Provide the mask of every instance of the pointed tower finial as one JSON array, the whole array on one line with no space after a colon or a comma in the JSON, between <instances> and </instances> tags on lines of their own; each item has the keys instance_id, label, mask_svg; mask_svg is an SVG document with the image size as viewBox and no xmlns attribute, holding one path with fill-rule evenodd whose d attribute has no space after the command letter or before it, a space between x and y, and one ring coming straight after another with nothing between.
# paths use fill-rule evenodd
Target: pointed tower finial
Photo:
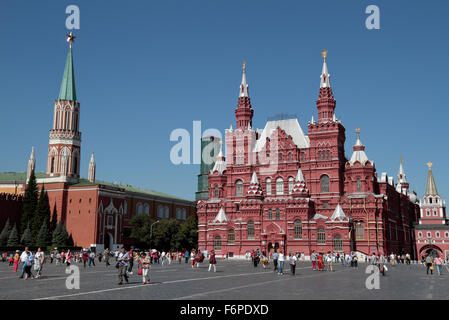
<instances>
[{"instance_id":1,"label":"pointed tower finial","mask_svg":"<svg viewBox=\"0 0 449 320\"><path fill-rule=\"evenodd\" d=\"M248 86L246 78L246 61L244 61L242 71L243 69L242 76L242 80L240 88L240 92L239 97L249 97L248 92Z\"/></svg>"},{"instance_id":2,"label":"pointed tower finial","mask_svg":"<svg viewBox=\"0 0 449 320\"><path fill-rule=\"evenodd\" d=\"M426 189L426 196L430 195L433 196L437 196L438 194L438 193L432 171L432 163L429 161L427 164L428 168L429 167L427 184Z\"/></svg>"},{"instance_id":3,"label":"pointed tower finial","mask_svg":"<svg viewBox=\"0 0 449 320\"><path fill-rule=\"evenodd\" d=\"M31 175L31 172L35 170L35 166L36 162L35 157L35 148L33 145L29 161L28 160L27 174L27 178L26 182L28 183L29 180Z\"/></svg>"},{"instance_id":4,"label":"pointed tower finial","mask_svg":"<svg viewBox=\"0 0 449 320\"><path fill-rule=\"evenodd\" d=\"M67 42L71 43L70 44L70 48L72 48L72 44L74 41L76 37L72 34L72 32L69 33L71 34L67 34Z\"/></svg>"},{"instance_id":5,"label":"pointed tower finial","mask_svg":"<svg viewBox=\"0 0 449 320\"><path fill-rule=\"evenodd\" d=\"M325 62L327 56L328 50L323 50L322 52L322 56Z\"/></svg>"},{"instance_id":6,"label":"pointed tower finial","mask_svg":"<svg viewBox=\"0 0 449 320\"><path fill-rule=\"evenodd\" d=\"M95 177L96 165L94 156L94 152L92 152L91 158L89 164L88 180L92 183L96 182L95 181Z\"/></svg>"}]
</instances>

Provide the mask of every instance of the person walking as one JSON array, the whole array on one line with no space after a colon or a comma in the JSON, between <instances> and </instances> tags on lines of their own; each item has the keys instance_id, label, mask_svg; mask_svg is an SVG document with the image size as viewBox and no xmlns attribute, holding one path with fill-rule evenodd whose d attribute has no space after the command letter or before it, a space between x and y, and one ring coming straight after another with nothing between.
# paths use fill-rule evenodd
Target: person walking
<instances>
[{"instance_id":1,"label":"person walking","mask_svg":"<svg viewBox=\"0 0 449 320\"><path fill-rule=\"evenodd\" d=\"M435 264L438 275L439 277L441 274L441 270L443 262L443 259L438 256L434 259L434 264Z\"/></svg>"},{"instance_id":2,"label":"person walking","mask_svg":"<svg viewBox=\"0 0 449 320\"><path fill-rule=\"evenodd\" d=\"M425 259L425 263L426 263L427 270L426 271L428 275L429 271L430 269L432 276L433 274L433 262L432 258L429 253Z\"/></svg>"},{"instance_id":3,"label":"person walking","mask_svg":"<svg viewBox=\"0 0 449 320\"><path fill-rule=\"evenodd\" d=\"M18 267L20 260L19 250L16 250L14 257L14 271L17 272L18 268Z\"/></svg>"},{"instance_id":4,"label":"person walking","mask_svg":"<svg viewBox=\"0 0 449 320\"><path fill-rule=\"evenodd\" d=\"M128 274L131 275L133 274L132 269L133 269L134 259L134 248L132 245L131 248L129 251L129 263Z\"/></svg>"},{"instance_id":5,"label":"person walking","mask_svg":"<svg viewBox=\"0 0 449 320\"><path fill-rule=\"evenodd\" d=\"M34 277L31 271L31 270L33 263L33 256L31 252L27 250L27 254L25 258L24 266L25 274L25 278L23 279L27 280L29 278L34 279Z\"/></svg>"},{"instance_id":6,"label":"person walking","mask_svg":"<svg viewBox=\"0 0 449 320\"><path fill-rule=\"evenodd\" d=\"M142 283L143 285L151 283L150 282L150 272L149 274L150 268L150 264L149 253L148 255L145 253L143 251L139 258L138 262L141 267L142 271Z\"/></svg>"},{"instance_id":7,"label":"person walking","mask_svg":"<svg viewBox=\"0 0 449 320\"><path fill-rule=\"evenodd\" d=\"M86 268L86 264L89 257L89 256L86 250L85 250L82 255L83 265L84 263L84 268Z\"/></svg>"},{"instance_id":8,"label":"person walking","mask_svg":"<svg viewBox=\"0 0 449 320\"><path fill-rule=\"evenodd\" d=\"M282 249L279 253L278 261L279 263L278 271L278 275L282 275L284 274L283 272L283 268L285 260L285 259Z\"/></svg>"},{"instance_id":9,"label":"person walking","mask_svg":"<svg viewBox=\"0 0 449 320\"><path fill-rule=\"evenodd\" d=\"M29 252L28 249L28 247L25 247L25 249L20 256L20 260L22 263L22 272L20 278L24 278L25 270L25 266Z\"/></svg>"},{"instance_id":10,"label":"person walking","mask_svg":"<svg viewBox=\"0 0 449 320\"><path fill-rule=\"evenodd\" d=\"M161 254L161 263L162 267L164 267L166 262L166 252L163 250Z\"/></svg>"},{"instance_id":11,"label":"person walking","mask_svg":"<svg viewBox=\"0 0 449 320\"><path fill-rule=\"evenodd\" d=\"M333 258L331 253L329 251L326 258L327 267L327 271L329 271L333 272Z\"/></svg>"},{"instance_id":12,"label":"person walking","mask_svg":"<svg viewBox=\"0 0 449 320\"><path fill-rule=\"evenodd\" d=\"M296 255L292 255L290 252L289 257L289 259L291 274L293 277L295 274L295 272L297 259Z\"/></svg>"},{"instance_id":13,"label":"person walking","mask_svg":"<svg viewBox=\"0 0 449 320\"><path fill-rule=\"evenodd\" d=\"M194 267L195 261L195 257L196 253L194 249L192 249L190 254L190 258L192 270Z\"/></svg>"},{"instance_id":14,"label":"person walking","mask_svg":"<svg viewBox=\"0 0 449 320\"><path fill-rule=\"evenodd\" d=\"M41 277L41 275L45 258L44 252L42 252L41 248L38 248L38 249L35 255L34 256L34 269L36 272L36 279Z\"/></svg>"},{"instance_id":15,"label":"person walking","mask_svg":"<svg viewBox=\"0 0 449 320\"><path fill-rule=\"evenodd\" d=\"M120 252L117 257L117 261L118 261L117 265L118 269L118 275L119 281L118 285L122 285L123 283L123 278L125 279L126 283L129 283L128 278L127 270L129 266L129 262L130 258L128 251L127 253L124 247L122 247Z\"/></svg>"},{"instance_id":16,"label":"person walking","mask_svg":"<svg viewBox=\"0 0 449 320\"><path fill-rule=\"evenodd\" d=\"M277 252L275 251L272 256L273 260L274 270L275 273L278 269L278 256L279 256Z\"/></svg>"},{"instance_id":17,"label":"person walking","mask_svg":"<svg viewBox=\"0 0 449 320\"><path fill-rule=\"evenodd\" d=\"M208 271L210 272L213 265L214 271L215 273L216 271L216 263L217 263L215 255L215 251L213 250L212 249L209 257L209 267Z\"/></svg>"},{"instance_id":18,"label":"person walking","mask_svg":"<svg viewBox=\"0 0 449 320\"><path fill-rule=\"evenodd\" d=\"M72 262L73 256L72 251L71 253L70 248L67 252L66 257L66 264L68 268L70 266Z\"/></svg>"},{"instance_id":19,"label":"person walking","mask_svg":"<svg viewBox=\"0 0 449 320\"><path fill-rule=\"evenodd\" d=\"M95 254L92 250L89 254L89 260L88 267L91 267L92 263L94 267L95 265Z\"/></svg>"},{"instance_id":20,"label":"person walking","mask_svg":"<svg viewBox=\"0 0 449 320\"><path fill-rule=\"evenodd\" d=\"M184 255L185 259L185 263L187 264L189 259L189 252L190 251L186 250Z\"/></svg>"},{"instance_id":21,"label":"person walking","mask_svg":"<svg viewBox=\"0 0 449 320\"><path fill-rule=\"evenodd\" d=\"M110 258L110 252L109 248L106 248L104 252L104 258L106 267L110 266L109 260Z\"/></svg>"},{"instance_id":22,"label":"person walking","mask_svg":"<svg viewBox=\"0 0 449 320\"><path fill-rule=\"evenodd\" d=\"M317 253L316 255L315 250L312 250L311 258L312 264L312 270L315 271L317 270Z\"/></svg>"}]
</instances>

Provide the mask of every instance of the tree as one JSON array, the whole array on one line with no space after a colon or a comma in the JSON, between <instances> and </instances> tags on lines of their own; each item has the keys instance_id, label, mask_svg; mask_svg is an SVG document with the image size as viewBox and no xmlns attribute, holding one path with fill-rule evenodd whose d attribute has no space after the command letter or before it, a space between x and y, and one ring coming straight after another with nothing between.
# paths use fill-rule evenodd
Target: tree
<instances>
[{"instance_id":1,"label":"tree","mask_svg":"<svg viewBox=\"0 0 449 320\"><path fill-rule=\"evenodd\" d=\"M172 219L162 219L153 229L152 246L160 250L164 250L166 251L171 250L175 250L179 249L180 244L179 237L178 232L179 234L180 223L178 220Z\"/></svg>"},{"instance_id":2,"label":"tree","mask_svg":"<svg viewBox=\"0 0 449 320\"><path fill-rule=\"evenodd\" d=\"M4 227L1 233L0 234L0 246L6 246L7 244L8 239L11 229L10 223L9 222L9 218L8 218Z\"/></svg>"},{"instance_id":3,"label":"tree","mask_svg":"<svg viewBox=\"0 0 449 320\"><path fill-rule=\"evenodd\" d=\"M15 224L10 233L8 238L7 245L9 247L15 247L19 246L19 237L16 224Z\"/></svg>"},{"instance_id":4,"label":"tree","mask_svg":"<svg viewBox=\"0 0 449 320\"><path fill-rule=\"evenodd\" d=\"M70 245L69 240L69 236L67 232L66 227L62 223L58 223L52 236L52 245L58 247L62 247Z\"/></svg>"},{"instance_id":5,"label":"tree","mask_svg":"<svg viewBox=\"0 0 449 320\"><path fill-rule=\"evenodd\" d=\"M20 226L20 230L24 232L25 226L26 226L33 221L34 214L35 214L38 201L38 193L36 179L34 169L31 173L29 181L26 187L24 197L23 199L22 214Z\"/></svg>"},{"instance_id":6,"label":"tree","mask_svg":"<svg viewBox=\"0 0 449 320\"><path fill-rule=\"evenodd\" d=\"M197 248L198 244L198 225L197 216L195 215L193 216L189 216L184 223L181 224L179 232L180 249L184 248L187 249Z\"/></svg>"},{"instance_id":7,"label":"tree","mask_svg":"<svg viewBox=\"0 0 449 320\"><path fill-rule=\"evenodd\" d=\"M134 227L131 232L130 237L134 239L137 246L144 248L149 248L150 240L151 225L156 221L147 214L137 215L132 218L129 224ZM154 226L153 231L154 233Z\"/></svg>"},{"instance_id":8,"label":"tree","mask_svg":"<svg viewBox=\"0 0 449 320\"><path fill-rule=\"evenodd\" d=\"M31 246L33 243L33 239L31 230L29 224L25 230L22 235L21 239L21 243L25 246Z\"/></svg>"},{"instance_id":9,"label":"tree","mask_svg":"<svg viewBox=\"0 0 449 320\"><path fill-rule=\"evenodd\" d=\"M38 234L37 236L36 245L39 247L44 248L50 245L51 243L50 234L48 228L48 219L46 219L42 224Z\"/></svg>"},{"instance_id":10,"label":"tree","mask_svg":"<svg viewBox=\"0 0 449 320\"><path fill-rule=\"evenodd\" d=\"M50 232L52 232L56 229L57 223L57 215L56 202L55 202L52 216L50 224Z\"/></svg>"},{"instance_id":11,"label":"tree","mask_svg":"<svg viewBox=\"0 0 449 320\"><path fill-rule=\"evenodd\" d=\"M35 214L34 214L31 226L31 230L33 237L34 240L37 240L37 236L40 230L43 221L50 221L50 207L49 203L48 194L45 190L45 188L43 184L40 194ZM47 231L49 227L47 224Z\"/></svg>"}]
</instances>

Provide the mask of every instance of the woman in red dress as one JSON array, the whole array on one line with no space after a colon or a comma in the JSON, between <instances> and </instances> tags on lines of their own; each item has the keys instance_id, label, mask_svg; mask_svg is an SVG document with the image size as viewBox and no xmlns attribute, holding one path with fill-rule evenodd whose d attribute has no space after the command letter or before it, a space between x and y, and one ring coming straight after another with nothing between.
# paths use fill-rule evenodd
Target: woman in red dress
<instances>
[{"instance_id":1,"label":"woman in red dress","mask_svg":"<svg viewBox=\"0 0 449 320\"><path fill-rule=\"evenodd\" d=\"M208 271L210 272L211 270L212 265L214 269L214 272L216 272L216 261L214 249L213 251L212 249L210 254L209 261L209 267Z\"/></svg>"},{"instance_id":2,"label":"woman in red dress","mask_svg":"<svg viewBox=\"0 0 449 320\"><path fill-rule=\"evenodd\" d=\"M321 254L319 254L317 258L318 268L319 271L322 271L324 269L323 262L323 255Z\"/></svg>"}]
</instances>

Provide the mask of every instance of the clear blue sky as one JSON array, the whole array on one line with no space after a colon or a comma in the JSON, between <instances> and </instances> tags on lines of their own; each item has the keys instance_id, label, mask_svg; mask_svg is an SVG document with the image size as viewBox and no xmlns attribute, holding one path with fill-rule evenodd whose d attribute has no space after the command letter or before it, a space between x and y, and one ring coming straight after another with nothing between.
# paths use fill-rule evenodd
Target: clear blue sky
<instances>
[{"instance_id":1,"label":"clear blue sky","mask_svg":"<svg viewBox=\"0 0 449 320\"><path fill-rule=\"evenodd\" d=\"M234 114L241 77L241 64L246 59L250 94L255 112L253 125L263 129L267 118L279 113L296 114L305 132L312 114L316 116L315 102L317 98L322 61L320 51L328 49L328 65L337 106L336 113L347 129L346 155L350 157L355 139L354 128L359 125L368 157L375 161L378 174L385 172L396 177L401 154L408 180L421 197L425 189L428 161L432 161L438 191L449 200L448 142L447 123L449 116L449 18L449 0L417 1L354 0L288 1L256 0L102 1L24 1L2 0L0 4L0 138L0 171L25 171L31 147L36 146L37 171L45 171L49 132L53 115L53 104L58 95L67 52L65 7L77 3L81 12L81 30L75 30L74 58L77 95L81 105L82 158L81 173L86 178L90 153L95 151L98 179L152 189L194 200L199 165L172 165L169 159L172 143L169 139L171 131L179 127L192 131L192 121L201 120L204 128L217 128L223 131L235 122ZM365 9L370 3L380 7L380 30L367 30Z\"/></svg>"}]
</instances>

